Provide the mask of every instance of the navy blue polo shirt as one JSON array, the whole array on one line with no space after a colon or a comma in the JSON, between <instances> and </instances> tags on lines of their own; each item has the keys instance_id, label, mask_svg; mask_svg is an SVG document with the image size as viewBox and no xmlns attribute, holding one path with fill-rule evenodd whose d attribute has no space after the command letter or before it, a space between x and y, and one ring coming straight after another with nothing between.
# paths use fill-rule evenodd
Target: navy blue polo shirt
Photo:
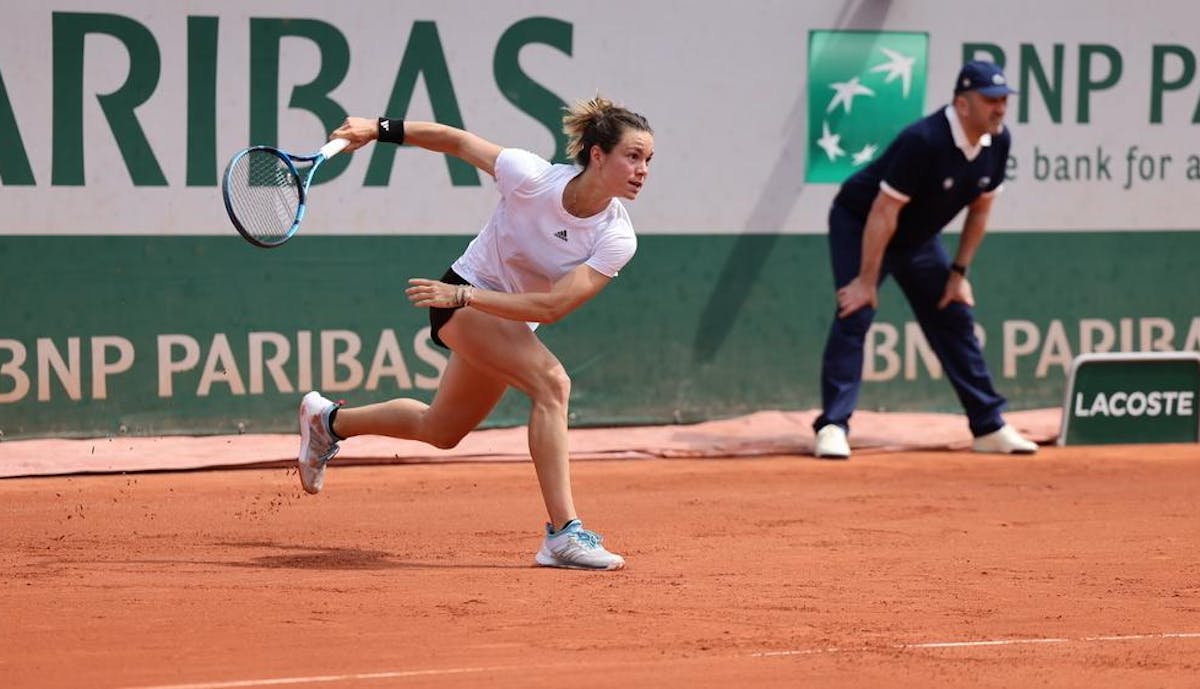
<instances>
[{"instance_id":1,"label":"navy blue polo shirt","mask_svg":"<svg viewBox=\"0 0 1200 689\"><path fill-rule=\"evenodd\" d=\"M900 211L897 228L888 248L915 248L938 233L967 205L984 193L993 191L1003 183L1012 138L1006 128L990 137L990 145L982 146L977 156L970 161L955 142L944 107L908 126L895 138L882 155L844 182L834 202L865 221L882 182L911 199Z\"/></svg>"}]
</instances>

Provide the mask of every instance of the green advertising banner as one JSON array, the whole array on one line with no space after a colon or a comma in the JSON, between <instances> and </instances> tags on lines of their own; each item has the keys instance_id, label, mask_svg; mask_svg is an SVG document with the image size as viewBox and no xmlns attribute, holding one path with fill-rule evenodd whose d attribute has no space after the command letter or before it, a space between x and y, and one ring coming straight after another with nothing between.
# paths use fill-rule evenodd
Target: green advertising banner
<instances>
[{"instance_id":1,"label":"green advertising banner","mask_svg":"<svg viewBox=\"0 0 1200 689\"><path fill-rule=\"evenodd\" d=\"M761 2L751 6L704 0L678 6L611 0L600 13L587 3L363 0L354 9L308 0L154 2L150 0L53 0L7 4L4 23L13 39L0 47L0 437L293 431L297 399L310 387L355 404L402 396L431 400L448 356L429 342L425 315L403 298L407 278L440 276L495 210L499 197L490 176L453 156L406 146L370 146L332 160L316 182L301 234L281 250L258 251L237 238L221 205L220 174L235 151L259 143L310 153L349 115L436 121L557 161L566 160L562 108L598 93L645 115L654 129L655 155L645 190L626 206L640 240L637 256L605 292L563 321L538 330L572 376L571 422L576 425L687 422L772 409L819 407L819 362L834 303L826 237L829 208L842 178L874 160L904 126L946 104L963 60L1000 62L1020 93L1010 98L1005 123L1014 136L1005 181L971 271L979 335L993 376L1012 409L1059 406L1071 361L1083 353L1200 351L1200 312L1194 290L1200 235L1194 205L1200 178L1200 43L1189 29L1200 21L1195 0L1162 0L1114 33L1112 15L1083 0L1064 0L1047 20L1044 0L1011 0L1001 13L985 2ZM889 282L865 344L861 410L958 411L958 402L900 292ZM525 423L527 402L511 394L486 421L493 426ZM952 249L961 223L951 222L943 241Z\"/></svg>"},{"instance_id":2,"label":"green advertising banner","mask_svg":"<svg viewBox=\"0 0 1200 689\"><path fill-rule=\"evenodd\" d=\"M1059 441L1061 445L1144 443L1200 442L1200 408L1196 405L1200 391L1200 353L1158 353L1134 354L1094 354L1081 356L1075 363L1070 374L1064 406L1063 428Z\"/></svg>"},{"instance_id":3,"label":"green advertising banner","mask_svg":"<svg viewBox=\"0 0 1200 689\"><path fill-rule=\"evenodd\" d=\"M428 341L426 311L410 306L402 293L408 278L440 275L468 241L462 237L298 236L281 249L256 250L231 232L222 237L0 237L0 295L0 431L4 438L176 433L288 432L294 430L298 398L311 387L356 404L402 396L430 401L448 354ZM600 295L568 318L537 331L572 377L571 421L575 426L691 422L770 409L812 409L820 404L820 357L834 306L824 236L651 235L640 239L636 257ZM1016 410L1060 405L1068 367L1078 353L1200 349L1200 314L1189 287L1195 258L1200 254L1200 233L1004 234L990 237L972 271L980 338L998 388ZM954 394L897 287L890 280L880 293L880 312L866 340L861 410L959 411ZM529 413L526 399L512 392L487 421L490 426L522 424ZM1117 264L1108 260L1136 239L1139 249Z\"/></svg>"},{"instance_id":4,"label":"green advertising banner","mask_svg":"<svg viewBox=\"0 0 1200 689\"><path fill-rule=\"evenodd\" d=\"M808 145L806 181L812 183L839 183L856 170L872 161L904 127L924 115L927 61L929 39L927 34L885 31L811 31L809 35L808 104Z\"/></svg>"}]
</instances>

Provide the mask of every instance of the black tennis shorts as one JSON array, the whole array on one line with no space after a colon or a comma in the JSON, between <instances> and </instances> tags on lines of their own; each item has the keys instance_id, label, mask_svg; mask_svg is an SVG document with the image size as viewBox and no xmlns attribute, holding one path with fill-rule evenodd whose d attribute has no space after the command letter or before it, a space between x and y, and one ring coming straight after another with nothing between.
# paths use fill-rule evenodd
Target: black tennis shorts
<instances>
[{"instance_id":1,"label":"black tennis shorts","mask_svg":"<svg viewBox=\"0 0 1200 689\"><path fill-rule=\"evenodd\" d=\"M437 345L445 349L450 349L439 337L440 328L451 319L457 309L463 307L429 307L429 315L432 341ZM453 285L469 285L467 281L460 276L452 268L447 270L439 281Z\"/></svg>"}]
</instances>

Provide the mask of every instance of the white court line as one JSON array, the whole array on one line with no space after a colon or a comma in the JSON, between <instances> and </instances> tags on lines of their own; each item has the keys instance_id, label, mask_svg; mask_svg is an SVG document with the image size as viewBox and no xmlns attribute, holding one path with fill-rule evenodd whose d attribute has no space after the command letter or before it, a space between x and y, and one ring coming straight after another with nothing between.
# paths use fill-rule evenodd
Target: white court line
<instances>
[{"instance_id":1,"label":"white court line","mask_svg":"<svg viewBox=\"0 0 1200 689\"><path fill-rule=\"evenodd\" d=\"M1072 639L1062 638L1039 638L1037 639L1012 639L958 642L934 642L914 644L906 644L895 646L895 648L908 649L962 648L971 647L1016 645L1025 644L1046 644L1069 643Z\"/></svg>"},{"instance_id":2,"label":"white court line","mask_svg":"<svg viewBox=\"0 0 1200 689\"><path fill-rule=\"evenodd\" d=\"M933 642L898 644L872 647L867 645L853 648L841 648L833 647L821 649L804 649L754 653L749 657L770 657L841 653L850 652L866 652L885 649L892 650L955 648L1019 645L1026 644L1045 644L1070 643L1072 639L1062 638L1039 638L1035 639L1008 639L950 642ZM1088 641L1107 640L1097 637L1077 640Z\"/></svg>"},{"instance_id":3,"label":"white court line","mask_svg":"<svg viewBox=\"0 0 1200 689\"><path fill-rule=\"evenodd\" d=\"M1185 639L1200 638L1200 633L1162 633L1164 634L1146 635L1134 635L1102 636L1086 637L1081 640L1086 641L1118 641L1133 640L1156 639L1169 639L1176 638Z\"/></svg>"},{"instance_id":4,"label":"white court line","mask_svg":"<svg viewBox=\"0 0 1200 689\"><path fill-rule=\"evenodd\" d=\"M849 648L835 647L759 652L746 655L724 656L729 659L748 658L763 658L880 651L884 649L891 650L946 649L960 648L1132 641L1175 639L1200 639L1200 632L1179 632L1173 633L1091 636L1074 639L1065 638L998 639L988 640L907 643L878 646L865 646ZM345 674L301 677L290 677L146 686L127 689L236 689L336 682L438 676L537 669L551 666L539 665L472 667ZM686 660L681 657L667 660Z\"/></svg>"},{"instance_id":5,"label":"white court line","mask_svg":"<svg viewBox=\"0 0 1200 689\"><path fill-rule=\"evenodd\" d=\"M809 655L827 653L862 652L881 649L898 650L953 648L1049 644L1078 643L1173 639L1200 639L1200 633L1189 633L1173 633L1097 636L1089 636L1076 639L1060 638L1006 639L951 642L933 642L894 644L881 647L864 646L848 649L833 647L818 649L808 649L754 653L749 657L767 657Z\"/></svg>"},{"instance_id":6,"label":"white court line","mask_svg":"<svg viewBox=\"0 0 1200 689\"><path fill-rule=\"evenodd\" d=\"M145 686L136 689L238 689L248 687L282 686L357 680L389 679L428 676L436 676L524 669L516 666L497 666L492 667L458 668L347 674L301 677L293 677L182 684Z\"/></svg>"}]
</instances>

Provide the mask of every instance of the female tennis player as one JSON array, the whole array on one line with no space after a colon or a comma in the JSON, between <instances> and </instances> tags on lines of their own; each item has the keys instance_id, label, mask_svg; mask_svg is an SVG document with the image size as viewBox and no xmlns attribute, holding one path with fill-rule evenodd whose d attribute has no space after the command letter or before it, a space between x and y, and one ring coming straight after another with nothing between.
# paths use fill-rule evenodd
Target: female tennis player
<instances>
[{"instance_id":1,"label":"female tennis player","mask_svg":"<svg viewBox=\"0 0 1200 689\"><path fill-rule=\"evenodd\" d=\"M330 137L348 139L351 152L377 139L455 155L495 178L501 198L489 221L440 280L412 278L405 293L413 306L429 308L433 342L452 351L433 401L429 405L414 399L399 399L355 408L339 406L313 391L301 400L299 472L305 491L320 492L327 462L337 453L339 440L369 434L419 440L440 448L451 448L487 417L510 385L531 399L528 433L529 448L550 521L534 562L543 566L601 570L622 569L625 560L603 547L601 536L584 528L574 506L569 472L568 409L571 382L562 364L534 333L538 324L557 321L600 293L636 252L636 235L621 199L635 200L645 184L654 150L653 132L646 119L599 96L568 108L563 123L574 165L552 164L528 151L500 146L467 131L436 123L350 117Z\"/></svg>"}]
</instances>

